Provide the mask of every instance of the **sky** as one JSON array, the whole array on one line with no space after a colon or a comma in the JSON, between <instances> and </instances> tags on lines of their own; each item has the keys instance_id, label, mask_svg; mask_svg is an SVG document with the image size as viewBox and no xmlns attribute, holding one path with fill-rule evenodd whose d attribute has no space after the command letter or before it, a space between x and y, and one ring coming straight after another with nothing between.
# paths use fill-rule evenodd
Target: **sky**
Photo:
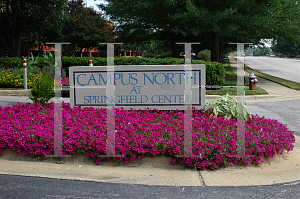
<instances>
[{"instance_id":1,"label":"sky","mask_svg":"<svg viewBox=\"0 0 300 199\"><path fill-rule=\"evenodd\" d=\"M90 7L94 7L94 9L99 11L98 6L97 8L97 4L104 3L107 1L103 0L84 0L85 3L86 1L87 6Z\"/></svg>"}]
</instances>

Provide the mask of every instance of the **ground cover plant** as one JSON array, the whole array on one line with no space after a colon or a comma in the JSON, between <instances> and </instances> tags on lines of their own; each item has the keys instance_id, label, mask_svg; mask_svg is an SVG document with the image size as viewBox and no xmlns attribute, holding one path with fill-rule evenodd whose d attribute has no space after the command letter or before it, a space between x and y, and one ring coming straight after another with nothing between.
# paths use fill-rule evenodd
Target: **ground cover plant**
<instances>
[{"instance_id":1,"label":"ground cover plant","mask_svg":"<svg viewBox=\"0 0 300 199\"><path fill-rule=\"evenodd\" d=\"M132 110L115 109L115 130L116 135L115 142L115 150L121 160L127 163L136 158L140 159L146 156L158 156L162 155L173 158L169 165L178 163L183 164L190 168L209 169L215 170L221 167L236 164L248 165L250 163L260 164L263 160L263 156L273 157L276 153L281 154L284 150L289 151L293 149L295 141L294 133L285 126L277 121L257 116L251 115L245 123L246 128L245 137L245 155L253 155L248 158L243 157L239 158L230 155L236 155L237 141L236 118L226 119L222 116L216 116L211 109L207 112L193 108L192 122L193 126L192 135L192 146L183 146L184 130L183 111L176 110L172 111L144 110ZM44 106L40 102L35 103L19 104L12 107L0 107L0 154L7 148L11 148L18 154L35 156L41 159L46 155L53 154L54 150L54 142L53 127L54 103L48 103ZM102 161L110 159L97 156L106 154L106 109L83 108L79 106L71 109L69 103L62 102L63 133L63 155L71 154L88 155L98 164ZM177 155L183 154L184 148L197 157L177 157Z\"/></svg>"},{"instance_id":2,"label":"ground cover plant","mask_svg":"<svg viewBox=\"0 0 300 199\"><path fill-rule=\"evenodd\" d=\"M6 68L0 68L1 73L0 74L0 87L3 88L24 88L24 80L23 69L14 68L10 68L4 69ZM38 78L40 74L39 74L33 70L28 69L27 72L27 86L28 88L32 88L33 85L35 80Z\"/></svg>"},{"instance_id":3,"label":"ground cover plant","mask_svg":"<svg viewBox=\"0 0 300 199\"><path fill-rule=\"evenodd\" d=\"M0 88L24 88L24 82L23 67L22 69L14 68L0 68L1 73L0 74ZM47 70L52 78L54 78L55 77L54 72L51 66L47 66L40 70L27 69L27 85L28 89L29 89L33 88L34 82L40 79L43 73L44 74ZM66 74L64 70L62 70L62 78L61 82L63 86L69 86L69 77L66 77Z\"/></svg>"}]
</instances>

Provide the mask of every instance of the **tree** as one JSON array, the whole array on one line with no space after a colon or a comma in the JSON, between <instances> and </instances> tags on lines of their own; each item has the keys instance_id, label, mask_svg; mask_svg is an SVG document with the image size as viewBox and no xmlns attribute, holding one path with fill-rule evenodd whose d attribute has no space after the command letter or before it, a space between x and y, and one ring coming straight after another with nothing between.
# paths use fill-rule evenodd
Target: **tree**
<instances>
[{"instance_id":1,"label":"tree","mask_svg":"<svg viewBox=\"0 0 300 199\"><path fill-rule=\"evenodd\" d=\"M0 3L0 40L3 47L9 52L9 56L14 57L20 57L21 45L21 38L28 36L30 32L35 32L39 35L49 34L52 38L60 30L59 26L49 26L49 24L54 24L53 22L59 22L62 17L63 11L63 7L67 0L25 0L1 0ZM55 24L59 25L59 23Z\"/></svg>"},{"instance_id":2,"label":"tree","mask_svg":"<svg viewBox=\"0 0 300 199\"><path fill-rule=\"evenodd\" d=\"M179 17L190 16L195 19L196 23L202 26L210 35L212 55L212 61L221 61L219 53L222 53L222 48L228 46L228 42L251 42L258 45L260 39L265 38L283 38L287 31L292 38L299 38L299 33L298 31L300 15L299 10L299 5L297 0L288 0L284 1L278 0L251 0L247 1L241 0L229 0L225 1L219 0L198 0L200 1L187 0L187 14L183 13L179 13ZM206 17L202 17L204 12Z\"/></svg>"},{"instance_id":3,"label":"tree","mask_svg":"<svg viewBox=\"0 0 300 199\"><path fill-rule=\"evenodd\" d=\"M299 40L298 42L293 41L290 39L286 39L286 40L279 42L278 42L270 48L275 52L277 53L281 53L284 57L284 55L292 57L294 55L300 50L300 44Z\"/></svg>"},{"instance_id":4,"label":"tree","mask_svg":"<svg viewBox=\"0 0 300 199\"><path fill-rule=\"evenodd\" d=\"M121 30L143 29L146 35L158 35L157 38L162 39L169 39L172 43L173 56L175 56L176 47L175 42L182 41L197 41L203 43L210 39L209 45L212 52L212 61L221 61L220 58L226 49L231 48L228 42L251 42L257 45L261 38L272 38L281 39L288 31L292 38L299 38L299 33L297 27L299 27L299 5L296 0L251 0L247 1L243 0L188 0L184 1L178 0L160 0L156 1L144 0L137 1L115 0L109 0L107 6L102 5L99 7L120 24Z\"/></svg>"},{"instance_id":5,"label":"tree","mask_svg":"<svg viewBox=\"0 0 300 199\"><path fill-rule=\"evenodd\" d=\"M184 38L190 31L189 27L179 22L181 21L170 17L178 12L182 12L180 8L184 8L185 3L183 1L175 2L163 0L151 1L153 0L134 0L130 1L126 0L109 0L107 5L102 4L98 7L108 15L109 15L111 20L118 22L117 32L121 36L117 39L122 42L135 43L139 43L154 40L168 40L172 46L172 53L173 57L178 57L178 46L176 43Z\"/></svg>"},{"instance_id":6,"label":"tree","mask_svg":"<svg viewBox=\"0 0 300 199\"><path fill-rule=\"evenodd\" d=\"M75 1L73 0L68 2L67 7L67 12L65 21L63 29L63 40L72 43L68 47L70 55L74 53L76 48L79 48L81 53L84 47L86 50L94 47L98 47L100 42L112 42L115 36L113 24L105 20L104 19L101 14L97 13L94 9L90 8L86 8L83 0L79 0Z\"/></svg>"}]
</instances>

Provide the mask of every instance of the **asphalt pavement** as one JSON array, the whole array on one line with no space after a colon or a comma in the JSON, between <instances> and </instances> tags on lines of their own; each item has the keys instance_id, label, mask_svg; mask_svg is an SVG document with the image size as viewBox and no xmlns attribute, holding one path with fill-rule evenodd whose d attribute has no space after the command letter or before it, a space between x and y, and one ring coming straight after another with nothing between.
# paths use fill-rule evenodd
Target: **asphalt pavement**
<instances>
[{"instance_id":1,"label":"asphalt pavement","mask_svg":"<svg viewBox=\"0 0 300 199\"><path fill-rule=\"evenodd\" d=\"M193 199L198 198L205 199L209 199L213 198L222 199L258 198L271 199L283 198L296 199L300 197L300 184L267 186L247 187L198 187L176 186L178 187L160 186L134 185L127 184L105 183L100 183L71 180L62 180L8 175L0 175L0 199L23 198L35 199L72 198L88 199L95 198L105 199L103 198L146 199Z\"/></svg>"},{"instance_id":2,"label":"asphalt pavement","mask_svg":"<svg viewBox=\"0 0 300 199\"><path fill-rule=\"evenodd\" d=\"M300 59L282 58L273 57L255 56L249 56L245 57L239 57L239 59L243 62L245 61L247 65L251 65L251 67L260 72L266 73L273 76L292 81L300 83L300 76L299 78L300 70Z\"/></svg>"},{"instance_id":3,"label":"asphalt pavement","mask_svg":"<svg viewBox=\"0 0 300 199\"><path fill-rule=\"evenodd\" d=\"M294 150L288 153L282 155L278 155L271 159L267 159L261 166L232 166L215 171L203 170L205 171L198 171L194 169L185 169L179 166L175 167L168 166L170 159L164 157L140 160L135 161L125 164L119 161L112 161L98 165L90 162L83 157L74 155L70 158L49 158L42 162L29 157L15 155L13 151L9 149L4 152L0 157L0 174L27 176L61 179L113 183L131 185L173 186L196 187L224 187L257 186L283 184L300 184L300 119L299 115L300 109L300 92L288 88L267 80L257 77L258 81L256 85L266 90L270 94L265 96L257 96L245 97L246 104L252 114L257 114L271 119L275 119L284 124L295 133L296 139ZM6 96L0 96L0 106L10 106L19 103L33 102L26 97ZM214 96L207 96L207 100L216 97ZM69 98L63 98L63 101L69 102ZM233 68L238 66L231 65Z\"/></svg>"}]
</instances>

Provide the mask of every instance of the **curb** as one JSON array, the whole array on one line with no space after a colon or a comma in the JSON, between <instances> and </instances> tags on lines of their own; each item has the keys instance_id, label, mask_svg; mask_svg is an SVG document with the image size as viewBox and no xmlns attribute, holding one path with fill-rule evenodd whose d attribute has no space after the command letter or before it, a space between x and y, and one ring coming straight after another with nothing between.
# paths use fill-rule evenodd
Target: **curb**
<instances>
[{"instance_id":1,"label":"curb","mask_svg":"<svg viewBox=\"0 0 300 199\"><path fill-rule=\"evenodd\" d=\"M30 93L31 89L25 89L23 90L0 90L0 96L24 96L22 97L30 95Z\"/></svg>"},{"instance_id":2,"label":"curb","mask_svg":"<svg viewBox=\"0 0 300 199\"><path fill-rule=\"evenodd\" d=\"M0 97L3 96L7 96L26 97L30 95L31 97L32 95L30 93L31 89L25 89L23 90L0 90ZM61 94L63 95L65 93L64 91L66 90L62 90Z\"/></svg>"}]
</instances>

